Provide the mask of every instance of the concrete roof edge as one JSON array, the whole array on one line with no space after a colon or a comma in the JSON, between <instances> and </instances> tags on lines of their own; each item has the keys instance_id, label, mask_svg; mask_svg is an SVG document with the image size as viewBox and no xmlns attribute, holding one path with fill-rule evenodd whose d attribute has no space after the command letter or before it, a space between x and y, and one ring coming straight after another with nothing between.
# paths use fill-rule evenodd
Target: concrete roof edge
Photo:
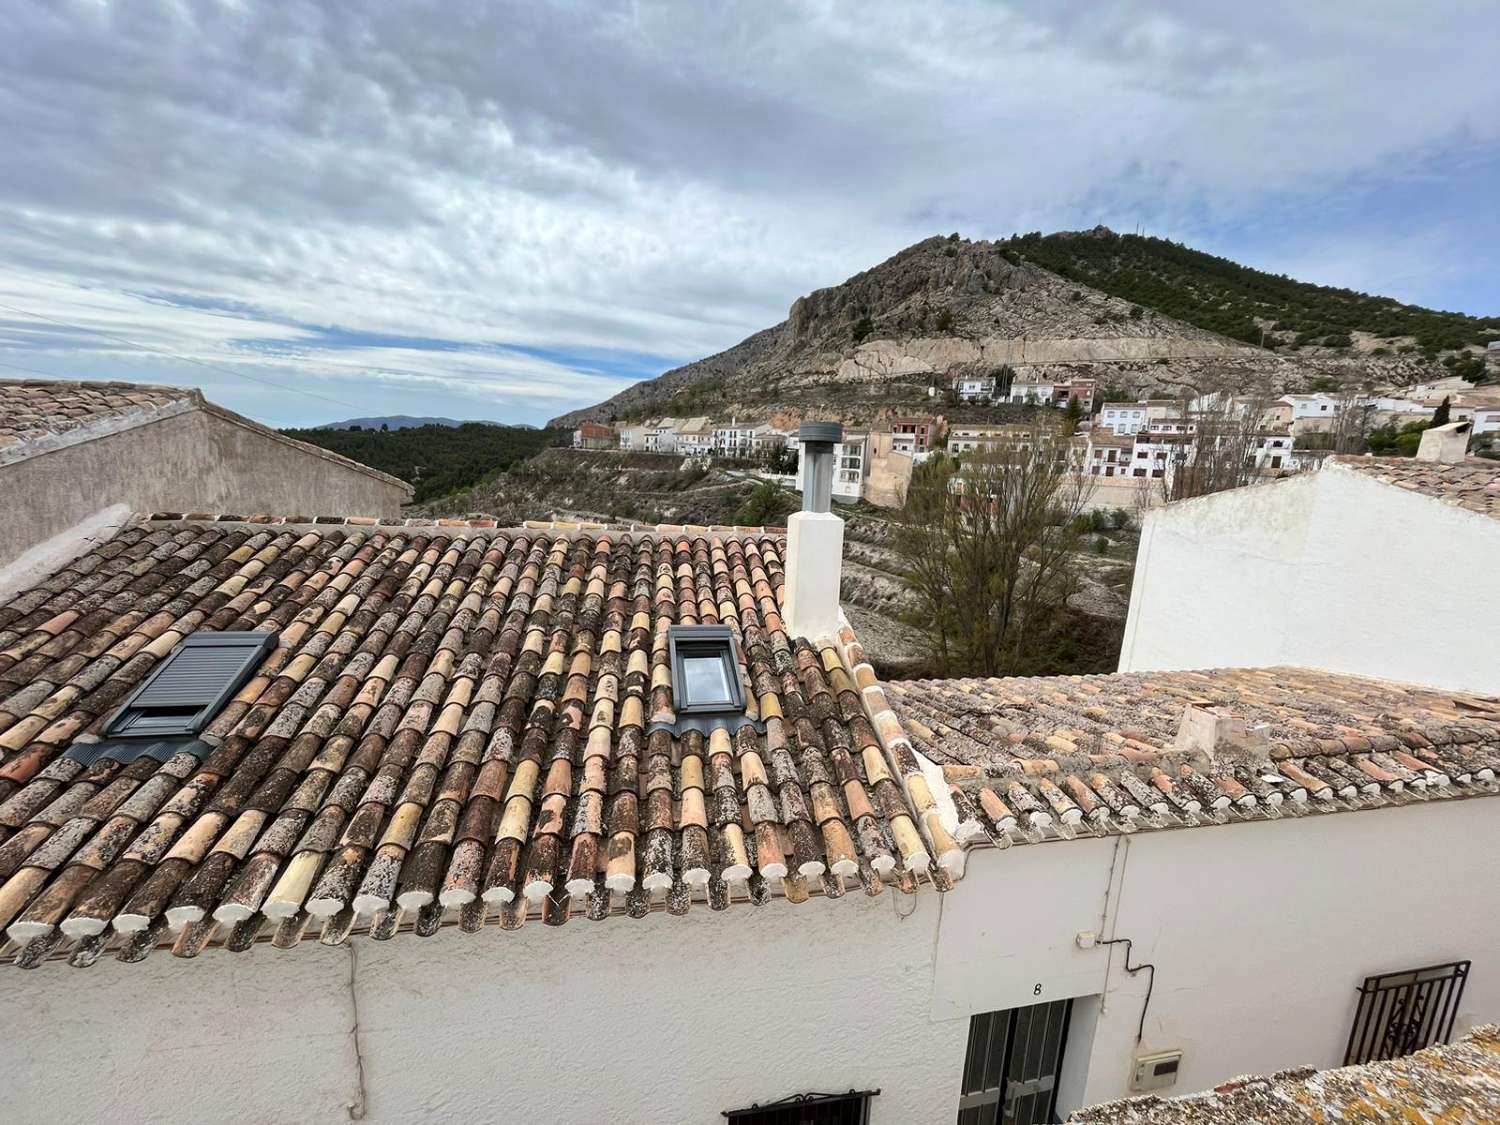
<instances>
[{"instance_id":1,"label":"concrete roof edge","mask_svg":"<svg viewBox=\"0 0 1500 1125\"><path fill-rule=\"evenodd\" d=\"M414 494L414 486L393 475L309 443L289 437L270 427L202 398L200 393L201 408L221 419L245 427L272 439L346 468L351 468L388 483L395 484L405 491L408 502Z\"/></svg>"},{"instance_id":2,"label":"concrete roof edge","mask_svg":"<svg viewBox=\"0 0 1500 1125\"><path fill-rule=\"evenodd\" d=\"M197 388L172 388L187 392L172 401L154 406L99 415L96 419L61 432L41 434L0 450L0 466L17 463L39 456L110 436L202 408L207 404Z\"/></svg>"},{"instance_id":3,"label":"concrete roof edge","mask_svg":"<svg viewBox=\"0 0 1500 1125\"><path fill-rule=\"evenodd\" d=\"M82 386L123 386L143 390L169 392L175 395L172 401L149 407L102 414L93 420L62 432L42 434L0 450L0 466L8 465L164 420L195 410L203 410L223 420L246 427L267 437L347 468L351 468L403 489L409 502L414 492L413 486L395 476L317 446L287 436L272 428L206 399L200 388L136 383L97 383L92 381L59 379L48 382Z\"/></svg>"}]
</instances>

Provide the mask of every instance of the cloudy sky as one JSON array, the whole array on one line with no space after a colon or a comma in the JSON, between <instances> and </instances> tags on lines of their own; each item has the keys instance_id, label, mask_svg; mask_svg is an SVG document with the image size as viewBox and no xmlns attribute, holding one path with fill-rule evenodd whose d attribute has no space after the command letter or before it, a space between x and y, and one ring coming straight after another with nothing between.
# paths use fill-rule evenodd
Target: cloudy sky
<instances>
[{"instance_id":1,"label":"cloudy sky","mask_svg":"<svg viewBox=\"0 0 1500 1125\"><path fill-rule=\"evenodd\" d=\"M404 413L539 422L778 322L799 293L836 282L935 232L978 238L1096 225L1161 234L1265 269L1484 315L1500 313L1500 11L1494 0L1326 0L956 3L576 3L7 0L0 16L0 377L41 374L198 384L215 400L276 425L315 423L359 414Z\"/></svg>"}]
</instances>

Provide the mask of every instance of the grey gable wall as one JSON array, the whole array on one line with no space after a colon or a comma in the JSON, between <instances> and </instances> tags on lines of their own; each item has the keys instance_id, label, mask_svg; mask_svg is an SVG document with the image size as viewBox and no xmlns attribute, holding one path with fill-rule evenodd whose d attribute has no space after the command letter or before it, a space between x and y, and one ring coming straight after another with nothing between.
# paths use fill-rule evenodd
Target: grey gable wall
<instances>
[{"instance_id":1,"label":"grey gable wall","mask_svg":"<svg viewBox=\"0 0 1500 1125\"><path fill-rule=\"evenodd\" d=\"M136 512L191 512L300 515L396 516L409 493L402 482L321 453L210 408L192 410L46 452L0 467L0 567L36 545L71 529L105 507L122 504Z\"/></svg>"}]
</instances>

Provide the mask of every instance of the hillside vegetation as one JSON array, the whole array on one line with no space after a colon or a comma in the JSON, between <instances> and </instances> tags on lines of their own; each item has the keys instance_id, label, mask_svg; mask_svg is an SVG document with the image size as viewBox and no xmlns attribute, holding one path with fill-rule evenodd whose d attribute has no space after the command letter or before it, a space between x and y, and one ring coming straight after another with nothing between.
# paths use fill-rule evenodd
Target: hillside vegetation
<instances>
[{"instance_id":1,"label":"hillside vegetation","mask_svg":"<svg viewBox=\"0 0 1500 1125\"><path fill-rule=\"evenodd\" d=\"M414 485L414 501L422 502L468 488L561 441L567 436L561 431L468 422L457 426L427 425L393 430L354 428L338 430L320 429L290 429L282 431L288 436L329 450L395 476Z\"/></svg>"},{"instance_id":2,"label":"hillside vegetation","mask_svg":"<svg viewBox=\"0 0 1500 1125\"><path fill-rule=\"evenodd\" d=\"M1347 289L1316 285L1264 272L1160 238L1115 233L1103 227L1092 231L1022 235L1000 244L1010 261L1033 263L1061 276L1201 328L1253 344L1267 346L1285 350L1310 346L1349 347L1352 333L1359 331L1384 340L1407 338L1430 360L1441 352L1479 346L1500 335L1500 318L1481 319L1458 313L1437 311Z\"/></svg>"}]
</instances>

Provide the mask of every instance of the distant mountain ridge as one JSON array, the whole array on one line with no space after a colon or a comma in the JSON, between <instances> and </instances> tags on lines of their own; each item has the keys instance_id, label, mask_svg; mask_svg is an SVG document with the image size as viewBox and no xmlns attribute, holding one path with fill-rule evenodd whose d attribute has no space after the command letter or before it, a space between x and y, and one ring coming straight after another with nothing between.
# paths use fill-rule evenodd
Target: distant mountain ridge
<instances>
[{"instance_id":1,"label":"distant mountain ridge","mask_svg":"<svg viewBox=\"0 0 1500 1125\"><path fill-rule=\"evenodd\" d=\"M604 402L557 417L549 425L571 427L583 421L620 421L658 414L791 419L814 414L868 422L940 403L954 375L1007 367L1019 378L1096 378L1110 395L1171 393L1185 386L1297 390L1316 383L1409 383L1441 375L1483 371L1473 350L1489 332L1500 338L1500 318L1482 320L1280 278L1158 239L1118 234L1101 227L1091 231L976 242L955 236L928 238L842 283L796 299L785 320L722 352L637 384Z\"/></svg>"},{"instance_id":2,"label":"distant mountain ridge","mask_svg":"<svg viewBox=\"0 0 1500 1125\"><path fill-rule=\"evenodd\" d=\"M320 425L312 428L320 430L347 430L355 427L379 430L383 425L392 430L415 428L428 425L455 427L465 424L465 420L459 420L443 417L435 417L400 415L357 418ZM499 425L500 423L483 422L483 424Z\"/></svg>"}]
</instances>

